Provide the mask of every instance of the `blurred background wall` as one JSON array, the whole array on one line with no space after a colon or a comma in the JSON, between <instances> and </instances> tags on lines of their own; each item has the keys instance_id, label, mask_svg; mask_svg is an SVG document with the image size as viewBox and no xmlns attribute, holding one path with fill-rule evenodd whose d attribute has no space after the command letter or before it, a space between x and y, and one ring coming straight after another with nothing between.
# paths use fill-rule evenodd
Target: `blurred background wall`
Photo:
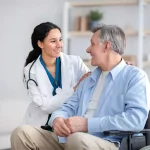
<instances>
[{"instance_id":1,"label":"blurred background wall","mask_svg":"<svg viewBox=\"0 0 150 150\"><path fill-rule=\"evenodd\" d=\"M6 148L10 146L9 140L10 134L14 127L20 123L29 102L29 101L25 87L23 83L23 68L26 58L28 54L32 49L31 42L30 38L32 33L35 26L42 22L49 21L56 23L58 26L62 27L62 16L63 6L64 0L20 0L0 0L0 71L0 129L0 149Z\"/></svg>"},{"instance_id":2,"label":"blurred background wall","mask_svg":"<svg viewBox=\"0 0 150 150\"><path fill-rule=\"evenodd\" d=\"M29 101L25 87L23 83L23 67L27 56L30 50L32 50L30 38L34 27L42 22L49 21L55 23L62 28L63 20L63 7L65 0L13 0L0 0L0 71L0 135L0 149L3 148L9 147L9 139L10 133L13 129L13 128L19 124L28 105ZM100 10L104 15L102 22L108 24L116 24L123 28L127 28L129 27L137 29L138 25L137 16L137 6L109 6L105 7L101 7ZM79 55L84 59L90 58L85 51L89 43L90 36L88 37L74 37L70 40L69 45L69 50L70 54L74 54ZM87 8L84 10L81 8L76 10L75 9L70 12L69 25L69 29L72 30L74 29L74 17L81 14L85 15L93 8ZM137 53L137 35L132 37L128 37L127 40L128 45L127 46L126 54L133 54L133 55ZM145 10L145 28L150 29L150 7L148 6ZM150 38L149 36L145 38L144 44L145 54L150 54ZM150 78L150 71L149 67L144 68ZM70 0L70 2L76 1L77 2L82 0ZM91 0L83 0L87 2Z\"/></svg>"},{"instance_id":3,"label":"blurred background wall","mask_svg":"<svg viewBox=\"0 0 150 150\"><path fill-rule=\"evenodd\" d=\"M1 70L0 77L0 94L0 99L5 99L9 98L18 99L22 99L24 94L23 79L23 68L25 61L26 58L29 51L32 50L30 37L33 31L33 28L37 25L42 22L49 21L51 21L57 24L61 27L62 25L62 20L63 0L59 1L60 0L45 0L41 1L39 0L31 0L33 1L27 0L22 1L18 0L0 0L0 52L0 66Z\"/></svg>"}]
</instances>

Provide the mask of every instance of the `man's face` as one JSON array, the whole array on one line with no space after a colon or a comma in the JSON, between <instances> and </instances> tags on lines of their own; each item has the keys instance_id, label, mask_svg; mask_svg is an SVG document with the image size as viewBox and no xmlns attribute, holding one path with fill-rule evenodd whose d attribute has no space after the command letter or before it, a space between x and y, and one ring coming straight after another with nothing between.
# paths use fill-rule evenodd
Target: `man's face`
<instances>
[{"instance_id":1,"label":"man's face","mask_svg":"<svg viewBox=\"0 0 150 150\"><path fill-rule=\"evenodd\" d=\"M90 53L91 57L91 65L94 66L101 66L101 63L102 65L104 61L106 56L105 57L106 53L105 55L105 49L106 45L100 42L100 38L99 34L100 36L100 31L96 31L93 35L91 39L91 43L89 47L88 47L86 51L88 52L86 53Z\"/></svg>"}]
</instances>

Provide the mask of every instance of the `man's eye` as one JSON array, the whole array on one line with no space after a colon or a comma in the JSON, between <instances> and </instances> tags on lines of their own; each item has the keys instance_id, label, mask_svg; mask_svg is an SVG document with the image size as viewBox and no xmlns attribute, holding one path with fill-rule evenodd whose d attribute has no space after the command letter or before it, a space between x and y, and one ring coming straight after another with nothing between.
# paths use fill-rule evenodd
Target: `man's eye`
<instances>
[{"instance_id":1,"label":"man's eye","mask_svg":"<svg viewBox=\"0 0 150 150\"><path fill-rule=\"evenodd\" d=\"M53 43L55 43L55 41L50 41Z\"/></svg>"}]
</instances>

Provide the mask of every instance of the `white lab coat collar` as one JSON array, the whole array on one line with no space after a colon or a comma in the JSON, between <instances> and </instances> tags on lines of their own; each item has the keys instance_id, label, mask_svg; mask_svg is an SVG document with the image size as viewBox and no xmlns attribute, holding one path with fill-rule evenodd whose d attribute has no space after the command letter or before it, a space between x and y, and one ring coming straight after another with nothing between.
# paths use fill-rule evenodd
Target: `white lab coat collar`
<instances>
[{"instance_id":1,"label":"white lab coat collar","mask_svg":"<svg viewBox=\"0 0 150 150\"><path fill-rule=\"evenodd\" d=\"M71 58L67 55L63 53L62 52L60 57L61 59L61 68L62 82L62 89L67 88L67 89L72 86L73 83L72 83L74 80L72 75L73 75L72 71L73 73L73 67L72 69L73 64ZM65 84L65 88L64 86Z\"/></svg>"},{"instance_id":2,"label":"white lab coat collar","mask_svg":"<svg viewBox=\"0 0 150 150\"><path fill-rule=\"evenodd\" d=\"M45 71L45 70L42 65L39 58L38 58L35 64L35 72L37 80L38 85L40 90L42 94L46 96L50 96L52 95L53 87L49 80L49 79ZM62 83L62 89L67 88L68 88L72 85L69 84L72 83L73 79L72 78L72 62L69 56L63 53L62 52L60 57L61 59L61 67Z\"/></svg>"}]
</instances>

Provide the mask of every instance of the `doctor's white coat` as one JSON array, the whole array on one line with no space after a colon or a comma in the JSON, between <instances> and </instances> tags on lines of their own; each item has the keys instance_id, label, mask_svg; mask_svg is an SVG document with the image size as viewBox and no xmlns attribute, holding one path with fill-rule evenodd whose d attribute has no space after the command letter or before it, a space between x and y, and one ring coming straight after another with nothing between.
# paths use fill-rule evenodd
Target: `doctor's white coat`
<instances>
[{"instance_id":1,"label":"doctor's white coat","mask_svg":"<svg viewBox=\"0 0 150 150\"><path fill-rule=\"evenodd\" d=\"M38 86L39 87L36 86L34 82L30 81L29 84L28 94L29 94L31 101L27 110L24 120L24 124L30 124L28 125L38 126L45 125L47 121L48 117L49 113L50 114L61 106L73 93L73 88L82 76L86 73L90 71L87 67L83 62L79 56L69 55L67 55L63 53L61 53L61 68L62 86L62 90L58 91L56 95L54 96L52 95L53 87L50 82L48 77L43 67L40 62L39 58L37 59L32 68L30 72L31 79L33 79L37 82ZM29 70L32 63L30 63L24 68L25 80L27 81L29 78Z\"/></svg>"}]
</instances>

